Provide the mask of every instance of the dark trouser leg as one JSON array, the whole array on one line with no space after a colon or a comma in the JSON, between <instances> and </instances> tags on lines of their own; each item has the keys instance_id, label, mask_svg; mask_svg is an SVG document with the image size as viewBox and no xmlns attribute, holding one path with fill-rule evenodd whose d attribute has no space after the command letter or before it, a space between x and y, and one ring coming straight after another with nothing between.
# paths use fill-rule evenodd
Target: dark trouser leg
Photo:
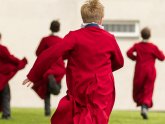
<instances>
[{"instance_id":1,"label":"dark trouser leg","mask_svg":"<svg viewBox=\"0 0 165 124\"><path fill-rule=\"evenodd\" d=\"M48 92L45 99L44 98L45 110L45 116L50 116L51 115L50 104L50 93Z\"/></svg>"},{"instance_id":2,"label":"dark trouser leg","mask_svg":"<svg viewBox=\"0 0 165 124\"><path fill-rule=\"evenodd\" d=\"M56 81L55 77L53 76L55 75L49 75L48 77L49 83L48 84L48 88L49 92L55 95L58 95L60 92L61 87L61 83L58 84Z\"/></svg>"},{"instance_id":3,"label":"dark trouser leg","mask_svg":"<svg viewBox=\"0 0 165 124\"><path fill-rule=\"evenodd\" d=\"M8 83L3 90L2 93L2 118L7 119L9 119L11 115L10 101L10 96L11 98L10 93L10 89Z\"/></svg>"},{"instance_id":4,"label":"dark trouser leg","mask_svg":"<svg viewBox=\"0 0 165 124\"><path fill-rule=\"evenodd\" d=\"M148 106L146 105L142 105L141 108L141 115L143 118L144 119L148 119Z\"/></svg>"}]
</instances>

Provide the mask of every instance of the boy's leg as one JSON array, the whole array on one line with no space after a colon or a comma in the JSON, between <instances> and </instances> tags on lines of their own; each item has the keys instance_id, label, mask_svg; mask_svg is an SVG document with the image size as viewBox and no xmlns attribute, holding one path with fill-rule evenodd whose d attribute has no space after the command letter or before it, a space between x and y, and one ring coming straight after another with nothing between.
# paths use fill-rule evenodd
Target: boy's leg
<instances>
[{"instance_id":1,"label":"boy's leg","mask_svg":"<svg viewBox=\"0 0 165 124\"><path fill-rule=\"evenodd\" d=\"M10 89L8 84L7 84L2 92L2 119L10 119L11 114L10 101L10 96L11 98L10 93Z\"/></svg>"},{"instance_id":2,"label":"boy's leg","mask_svg":"<svg viewBox=\"0 0 165 124\"><path fill-rule=\"evenodd\" d=\"M148 106L144 105L143 105L141 107L141 115L143 118L144 119L148 119Z\"/></svg>"},{"instance_id":3,"label":"boy's leg","mask_svg":"<svg viewBox=\"0 0 165 124\"><path fill-rule=\"evenodd\" d=\"M45 112L45 116L50 116L51 115L50 102L50 94L49 91L46 95L46 99L45 97L44 102L45 108L44 106Z\"/></svg>"},{"instance_id":4,"label":"boy's leg","mask_svg":"<svg viewBox=\"0 0 165 124\"><path fill-rule=\"evenodd\" d=\"M55 95L58 95L60 92L61 87L61 83L57 83L55 78L54 75L49 75L48 77L49 83L48 84L48 88L49 92Z\"/></svg>"}]
</instances>

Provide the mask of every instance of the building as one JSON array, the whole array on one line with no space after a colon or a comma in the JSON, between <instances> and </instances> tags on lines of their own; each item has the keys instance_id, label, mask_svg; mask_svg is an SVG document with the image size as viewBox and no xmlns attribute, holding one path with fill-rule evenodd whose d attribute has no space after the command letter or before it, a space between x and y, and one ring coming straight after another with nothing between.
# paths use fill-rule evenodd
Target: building
<instances>
[{"instance_id":1,"label":"building","mask_svg":"<svg viewBox=\"0 0 165 124\"><path fill-rule=\"evenodd\" d=\"M82 4L85 0L24 0L18 1L4 0L0 0L0 31L3 36L3 44L7 45L12 53L16 55L21 58L25 55L29 61L29 65L23 70L18 73L10 82L11 86L12 98L12 107L42 107L43 103L30 88L26 88L25 86L22 86L22 82L26 77L26 75L31 67L35 60L35 55L34 53L37 46L42 37L49 34L49 26L50 22L54 19L59 19L62 25L59 35L63 37L67 33L71 30L78 29L82 23L80 13L80 8ZM140 39L139 34L140 29L146 26L150 27L152 31L152 41L160 47L165 52L165 44L164 40L165 40L164 34L165 30L165 15L164 17L165 9L165 1L163 0L101 0L105 6L105 13L104 24L106 29L114 31L117 38L118 43L121 49L125 59L125 64L124 68L119 71L115 72L116 88L117 94L116 98L115 109L136 109L135 105L132 99L132 81L134 69L134 62L130 61L126 56L126 52L129 47L134 43ZM158 61L156 65L158 73L155 86L154 99L154 105L153 110L165 110L165 103L164 99L165 93L165 75L165 64ZM65 79L63 81L63 90L60 96L52 98L52 106L57 106L59 99L64 95L66 90Z\"/></svg>"}]
</instances>

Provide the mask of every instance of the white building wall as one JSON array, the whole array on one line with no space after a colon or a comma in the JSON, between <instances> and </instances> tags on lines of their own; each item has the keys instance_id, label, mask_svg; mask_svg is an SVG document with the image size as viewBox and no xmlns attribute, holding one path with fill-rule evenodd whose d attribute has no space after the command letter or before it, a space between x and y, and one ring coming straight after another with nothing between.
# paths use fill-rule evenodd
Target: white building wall
<instances>
[{"instance_id":1,"label":"white building wall","mask_svg":"<svg viewBox=\"0 0 165 124\"><path fill-rule=\"evenodd\" d=\"M12 94L12 106L17 107L42 107L43 103L32 90L21 85L22 82L25 78L35 59L34 53L37 46L41 38L49 33L49 26L50 22L54 19L59 19L61 23L61 32L58 34L63 37L69 30L79 29L81 23L80 8L82 4L85 0L23 0L19 1L7 0L0 0L0 31L3 35L3 44L7 45L11 52L15 55L19 57L27 56L29 63L25 70L20 71L10 82ZM105 6L105 20L140 20L140 28L147 26L151 27L152 33L152 38L153 42L159 46L164 52L165 50L164 34L165 30L165 19L164 15L165 11L165 1L163 0L101 0ZM117 95L116 98L115 109L135 109L135 105L132 99L132 82L134 67L134 62L130 61L126 56L126 52L128 48L140 39L132 38L117 38L120 47L123 53L125 60L125 64L124 68L119 71L115 72L116 88ZM154 105L153 110L165 110L165 103L164 99L165 93L164 87L165 89L165 64L158 61L156 65L157 69L157 78L155 86L154 99ZM52 97L52 107L57 106L58 102L61 97L65 95L66 87L64 78L63 83L63 87L62 92L58 97Z\"/></svg>"},{"instance_id":2,"label":"white building wall","mask_svg":"<svg viewBox=\"0 0 165 124\"><path fill-rule=\"evenodd\" d=\"M41 38L49 34L49 28L50 22L54 19L59 19L61 23L61 31L58 35L63 37L69 30L78 28L74 24L74 22L78 22L76 20L77 11L76 13L77 8L76 4L74 0L68 0L70 1L64 0L21 0L17 1L11 0L0 0L0 31L2 34L2 40L3 44L7 45L10 51L16 56L20 57L27 56L29 63L25 69L21 71L10 81L12 96L12 106L17 107L43 107L43 101L29 88L22 86L22 82L26 77L26 75L32 66L35 60L35 51ZM60 98L64 95L66 87L64 85L63 91L59 97L52 99L52 106L56 106Z\"/></svg>"}]
</instances>

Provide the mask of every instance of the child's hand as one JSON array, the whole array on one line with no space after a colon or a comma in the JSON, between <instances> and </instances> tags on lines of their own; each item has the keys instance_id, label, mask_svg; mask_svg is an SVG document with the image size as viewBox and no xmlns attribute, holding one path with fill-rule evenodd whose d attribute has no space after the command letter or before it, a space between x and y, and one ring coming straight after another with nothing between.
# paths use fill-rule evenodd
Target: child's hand
<instances>
[{"instance_id":1,"label":"child's hand","mask_svg":"<svg viewBox=\"0 0 165 124\"><path fill-rule=\"evenodd\" d=\"M28 87L34 83L32 82L31 82L28 78L24 80L22 84L22 85L26 85L27 83L27 87Z\"/></svg>"},{"instance_id":2,"label":"child's hand","mask_svg":"<svg viewBox=\"0 0 165 124\"><path fill-rule=\"evenodd\" d=\"M24 61L25 64L28 64L28 61L26 57L25 57L21 60Z\"/></svg>"}]
</instances>

